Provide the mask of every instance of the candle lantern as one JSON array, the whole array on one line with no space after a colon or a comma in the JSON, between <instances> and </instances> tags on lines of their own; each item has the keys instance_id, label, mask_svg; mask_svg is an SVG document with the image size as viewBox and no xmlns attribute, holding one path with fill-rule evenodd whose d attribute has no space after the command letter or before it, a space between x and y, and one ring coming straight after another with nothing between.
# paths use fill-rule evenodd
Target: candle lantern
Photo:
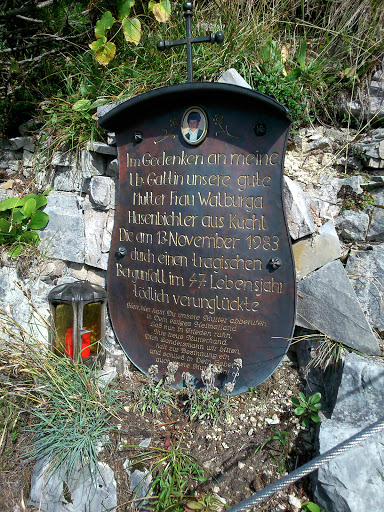
<instances>
[{"instance_id":1,"label":"candle lantern","mask_svg":"<svg viewBox=\"0 0 384 512\"><path fill-rule=\"evenodd\" d=\"M50 341L53 352L60 355L66 355L77 361L81 360L88 366L93 366L96 362L102 366L106 357L104 344L105 332L105 320L107 293L102 287L85 281L76 281L76 282L60 285L52 289L48 296L52 320L54 329Z\"/></svg>"}]
</instances>

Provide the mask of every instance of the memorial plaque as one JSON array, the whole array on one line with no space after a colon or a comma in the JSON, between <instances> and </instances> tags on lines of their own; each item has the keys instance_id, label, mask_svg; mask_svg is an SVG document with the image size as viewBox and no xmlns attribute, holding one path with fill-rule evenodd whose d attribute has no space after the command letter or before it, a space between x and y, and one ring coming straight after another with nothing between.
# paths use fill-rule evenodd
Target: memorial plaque
<instances>
[{"instance_id":1,"label":"memorial plaque","mask_svg":"<svg viewBox=\"0 0 384 512\"><path fill-rule=\"evenodd\" d=\"M99 122L101 127L116 132L120 170L120 188L108 268L109 309L114 331L127 355L136 366L145 373L152 364L157 364L161 376L170 361L179 363L176 385L181 386L181 372L188 371L200 381L200 372L213 362L222 366L224 372L216 382L220 389L230 377L233 360L240 357L244 362L233 393L239 393L259 384L274 372L288 349L295 321L295 275L290 241L282 201L283 161L290 123L286 109L272 99L251 90L225 84L191 83L162 88L127 101L106 114Z\"/></svg>"}]
</instances>

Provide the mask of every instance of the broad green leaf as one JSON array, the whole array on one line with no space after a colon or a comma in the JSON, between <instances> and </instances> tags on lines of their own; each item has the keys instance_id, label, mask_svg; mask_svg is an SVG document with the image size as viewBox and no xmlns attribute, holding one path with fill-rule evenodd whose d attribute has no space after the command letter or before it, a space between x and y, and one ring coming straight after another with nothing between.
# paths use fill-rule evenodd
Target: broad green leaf
<instances>
[{"instance_id":1,"label":"broad green leaf","mask_svg":"<svg viewBox=\"0 0 384 512\"><path fill-rule=\"evenodd\" d=\"M112 15L110 11L106 11L102 16L97 22L95 26L95 34L96 38L102 37L106 35L106 31L110 29L113 25L115 21L115 19Z\"/></svg>"},{"instance_id":2,"label":"broad green leaf","mask_svg":"<svg viewBox=\"0 0 384 512\"><path fill-rule=\"evenodd\" d=\"M20 236L19 241L25 243L37 246L40 242L40 238L38 234L34 231L27 231Z\"/></svg>"},{"instance_id":3,"label":"broad green leaf","mask_svg":"<svg viewBox=\"0 0 384 512\"><path fill-rule=\"evenodd\" d=\"M322 404L321 403L317 403L315 404L314 405L313 403L312 408L316 410L320 410L322 406Z\"/></svg>"},{"instance_id":4,"label":"broad green leaf","mask_svg":"<svg viewBox=\"0 0 384 512\"><path fill-rule=\"evenodd\" d=\"M12 227L11 223L4 219L0 219L0 233L3 234L9 234L11 231L11 227Z\"/></svg>"},{"instance_id":5,"label":"broad green leaf","mask_svg":"<svg viewBox=\"0 0 384 512\"><path fill-rule=\"evenodd\" d=\"M26 214L22 208L15 208L11 216L12 224L19 224L27 217Z\"/></svg>"},{"instance_id":6,"label":"broad green leaf","mask_svg":"<svg viewBox=\"0 0 384 512\"><path fill-rule=\"evenodd\" d=\"M98 62L102 65L107 66L112 59L114 58L116 51L116 47L114 43L110 42L108 42L96 51L96 55L95 57Z\"/></svg>"},{"instance_id":7,"label":"broad green leaf","mask_svg":"<svg viewBox=\"0 0 384 512\"><path fill-rule=\"evenodd\" d=\"M310 396L308 402L311 404L313 404L320 401L321 397L321 393L318 392Z\"/></svg>"},{"instance_id":8,"label":"broad green leaf","mask_svg":"<svg viewBox=\"0 0 384 512\"><path fill-rule=\"evenodd\" d=\"M293 397L292 400L293 405L297 406L296 407L300 405L300 402L298 398L297 397Z\"/></svg>"},{"instance_id":9,"label":"broad green leaf","mask_svg":"<svg viewBox=\"0 0 384 512\"><path fill-rule=\"evenodd\" d=\"M163 23L169 20L169 19L171 12L171 5L169 0L162 0L162 1L153 5L152 11L157 21Z\"/></svg>"},{"instance_id":10,"label":"broad green leaf","mask_svg":"<svg viewBox=\"0 0 384 512\"><path fill-rule=\"evenodd\" d=\"M45 195L41 194L40 194L35 197L36 202L36 209L38 209L47 204L47 199Z\"/></svg>"},{"instance_id":11,"label":"broad green leaf","mask_svg":"<svg viewBox=\"0 0 384 512\"><path fill-rule=\"evenodd\" d=\"M304 502L303 501L302 506L306 508L307 511L312 512L320 512L320 507L316 504L312 502Z\"/></svg>"},{"instance_id":12,"label":"broad green leaf","mask_svg":"<svg viewBox=\"0 0 384 512\"><path fill-rule=\"evenodd\" d=\"M20 198L12 197L13 198L8 198L0 202L0 211L4 211L9 209L13 209L15 206L20 205Z\"/></svg>"},{"instance_id":13,"label":"broad green leaf","mask_svg":"<svg viewBox=\"0 0 384 512\"><path fill-rule=\"evenodd\" d=\"M129 16L131 8L135 5L135 0L119 0L118 3L118 18L121 22L125 17Z\"/></svg>"},{"instance_id":14,"label":"broad green leaf","mask_svg":"<svg viewBox=\"0 0 384 512\"><path fill-rule=\"evenodd\" d=\"M16 244L12 246L8 253L8 254L11 258L16 259L21 253L23 249L23 245L21 244Z\"/></svg>"},{"instance_id":15,"label":"broad green leaf","mask_svg":"<svg viewBox=\"0 0 384 512\"><path fill-rule=\"evenodd\" d=\"M201 510L203 508L203 504L195 501L189 501L191 502L187 502L186 505L187 507L193 510Z\"/></svg>"},{"instance_id":16,"label":"broad green leaf","mask_svg":"<svg viewBox=\"0 0 384 512\"><path fill-rule=\"evenodd\" d=\"M43 229L48 223L49 219L49 215L42 211L39 210L34 212L28 225L29 230L30 229Z\"/></svg>"},{"instance_id":17,"label":"broad green leaf","mask_svg":"<svg viewBox=\"0 0 384 512\"><path fill-rule=\"evenodd\" d=\"M91 107L92 103L91 100L83 99L82 100L78 100L72 107L72 110L79 112L84 112L88 111Z\"/></svg>"},{"instance_id":18,"label":"broad green leaf","mask_svg":"<svg viewBox=\"0 0 384 512\"><path fill-rule=\"evenodd\" d=\"M287 74L285 78L287 81L291 81L293 82L297 80L302 74L302 69L298 67L294 69Z\"/></svg>"},{"instance_id":19,"label":"broad green leaf","mask_svg":"<svg viewBox=\"0 0 384 512\"><path fill-rule=\"evenodd\" d=\"M306 402L306 398L303 392L299 392L299 396L302 402L303 400L304 404Z\"/></svg>"},{"instance_id":20,"label":"broad green leaf","mask_svg":"<svg viewBox=\"0 0 384 512\"><path fill-rule=\"evenodd\" d=\"M153 5L154 6L156 2L152 0L150 1L149 1L148 5L148 9L151 13L153 9Z\"/></svg>"},{"instance_id":21,"label":"broad green leaf","mask_svg":"<svg viewBox=\"0 0 384 512\"><path fill-rule=\"evenodd\" d=\"M25 212L25 217L27 218L31 217L32 213L36 210L36 200L33 198L29 198L25 203L23 206L24 214Z\"/></svg>"},{"instance_id":22,"label":"broad green leaf","mask_svg":"<svg viewBox=\"0 0 384 512\"><path fill-rule=\"evenodd\" d=\"M111 100L106 98L99 98L93 102L91 106L93 107L91 108L96 108L100 106L102 106L108 103L110 103Z\"/></svg>"},{"instance_id":23,"label":"broad green leaf","mask_svg":"<svg viewBox=\"0 0 384 512\"><path fill-rule=\"evenodd\" d=\"M306 409L302 407L298 407L294 410L294 414L299 415L303 414L305 410Z\"/></svg>"},{"instance_id":24,"label":"broad green leaf","mask_svg":"<svg viewBox=\"0 0 384 512\"><path fill-rule=\"evenodd\" d=\"M311 413L311 418L314 423L319 423L321 421L319 415L316 413Z\"/></svg>"},{"instance_id":25,"label":"broad green leaf","mask_svg":"<svg viewBox=\"0 0 384 512\"><path fill-rule=\"evenodd\" d=\"M122 22L123 31L126 41L131 42L136 45L138 45L140 41L142 33L141 30L141 24L138 18L125 18Z\"/></svg>"},{"instance_id":26,"label":"broad green leaf","mask_svg":"<svg viewBox=\"0 0 384 512\"><path fill-rule=\"evenodd\" d=\"M107 42L107 38L104 36L102 36L90 44L89 43L89 47L96 52L97 50Z\"/></svg>"},{"instance_id":27,"label":"broad green leaf","mask_svg":"<svg viewBox=\"0 0 384 512\"><path fill-rule=\"evenodd\" d=\"M16 206L21 206L25 205L25 204L28 200L32 198L32 199L36 199L37 195L32 193L26 195L22 198L20 200L19 204Z\"/></svg>"},{"instance_id":28,"label":"broad green leaf","mask_svg":"<svg viewBox=\"0 0 384 512\"><path fill-rule=\"evenodd\" d=\"M297 54L297 60L299 64L300 67L303 68L305 67L305 63L306 51L307 47L306 42L304 39L302 39Z\"/></svg>"}]
</instances>

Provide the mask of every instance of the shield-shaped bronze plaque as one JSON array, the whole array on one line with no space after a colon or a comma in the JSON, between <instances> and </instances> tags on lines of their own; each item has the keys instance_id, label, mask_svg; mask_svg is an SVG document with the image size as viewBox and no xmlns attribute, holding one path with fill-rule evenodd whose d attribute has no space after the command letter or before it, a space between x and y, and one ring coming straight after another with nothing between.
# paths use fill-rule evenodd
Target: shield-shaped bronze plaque
<instances>
[{"instance_id":1,"label":"shield-shaped bronze plaque","mask_svg":"<svg viewBox=\"0 0 384 512\"><path fill-rule=\"evenodd\" d=\"M136 366L145 373L152 364L158 364L160 375L165 374L168 362L179 363L176 385L181 386L181 372L188 371L199 380L201 371L211 363L220 364L224 371L216 383L220 388L230 379L233 360L241 357L243 364L233 393L239 393L259 384L272 374L288 350L295 320L295 275L290 241L282 201L283 162L290 123L285 108L270 98L250 90L225 84L191 83L156 90L123 103L99 120L102 127L116 132L120 167L120 188L108 268L109 309L114 331L127 355Z\"/></svg>"}]
</instances>

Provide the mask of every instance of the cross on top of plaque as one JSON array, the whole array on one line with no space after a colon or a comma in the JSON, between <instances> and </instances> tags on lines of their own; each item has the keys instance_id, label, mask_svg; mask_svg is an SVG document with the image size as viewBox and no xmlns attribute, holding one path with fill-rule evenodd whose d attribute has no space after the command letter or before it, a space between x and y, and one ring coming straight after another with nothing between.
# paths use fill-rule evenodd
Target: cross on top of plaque
<instances>
[{"instance_id":1,"label":"cross on top of plaque","mask_svg":"<svg viewBox=\"0 0 384 512\"><path fill-rule=\"evenodd\" d=\"M184 14L186 21L186 39L170 41L166 40L157 42L157 47L159 51L163 51L175 46L186 45L187 51L187 67L188 81L193 82L192 57L192 43L197 43L208 42L221 44L224 39L224 35L222 32L212 33L206 36L202 36L194 38L191 37L191 21L193 6L193 1L187 1L183 4Z\"/></svg>"}]
</instances>

